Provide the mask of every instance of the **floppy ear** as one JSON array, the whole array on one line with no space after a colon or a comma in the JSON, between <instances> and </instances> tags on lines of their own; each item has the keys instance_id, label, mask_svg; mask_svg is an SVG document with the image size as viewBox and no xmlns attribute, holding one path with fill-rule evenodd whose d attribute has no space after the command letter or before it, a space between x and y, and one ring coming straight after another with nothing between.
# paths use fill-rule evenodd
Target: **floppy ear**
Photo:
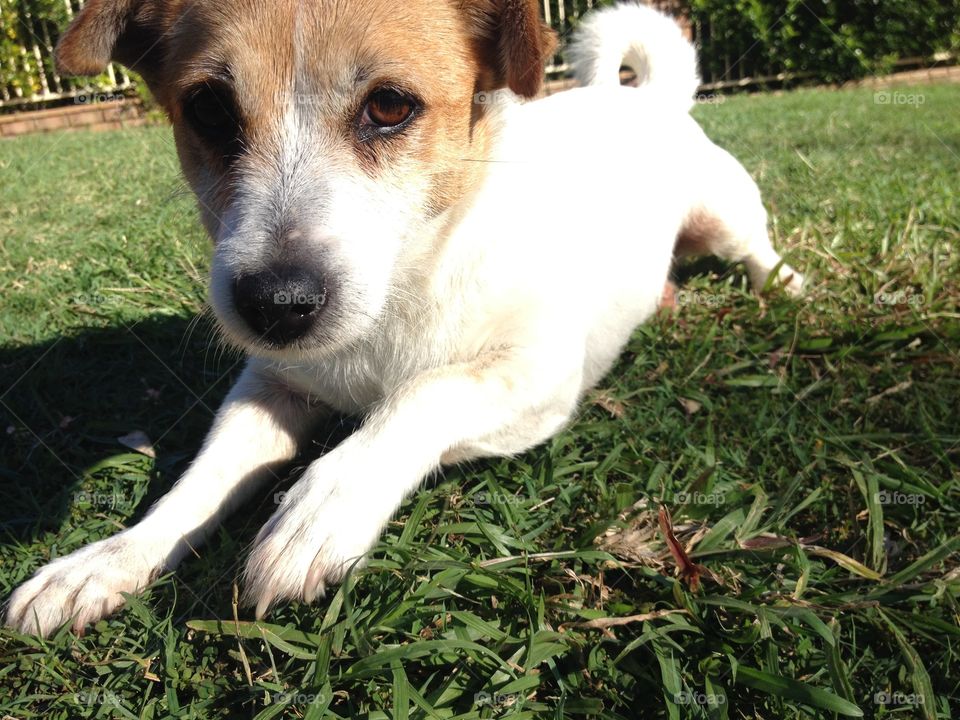
<instances>
[{"instance_id":1,"label":"floppy ear","mask_svg":"<svg viewBox=\"0 0 960 720\"><path fill-rule=\"evenodd\" d=\"M111 61L117 61L140 73L151 86L158 77L164 51L163 34L169 26L167 19L171 14L171 7L180 3L161 0L87 0L82 9L62 36L57 46L55 57L58 71L66 75L95 75L103 72Z\"/></svg>"},{"instance_id":2,"label":"floppy ear","mask_svg":"<svg viewBox=\"0 0 960 720\"><path fill-rule=\"evenodd\" d=\"M539 0L475 0L465 4L472 32L480 50L482 61L493 71L495 87L508 87L517 94L526 97L535 97L542 87L545 60L556 51L557 41L555 32L541 20Z\"/></svg>"}]
</instances>

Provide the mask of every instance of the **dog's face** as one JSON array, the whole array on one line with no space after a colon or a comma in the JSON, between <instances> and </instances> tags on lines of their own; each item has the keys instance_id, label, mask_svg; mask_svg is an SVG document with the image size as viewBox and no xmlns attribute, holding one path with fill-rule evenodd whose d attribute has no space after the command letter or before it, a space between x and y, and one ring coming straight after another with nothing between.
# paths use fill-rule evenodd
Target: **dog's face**
<instances>
[{"instance_id":1,"label":"dog's face","mask_svg":"<svg viewBox=\"0 0 960 720\"><path fill-rule=\"evenodd\" d=\"M553 35L540 23L537 0L313 0L89 0L58 48L58 62L65 73L97 73L113 58L138 69L171 119L183 170L197 196L203 220L215 244L210 301L228 338L253 352L268 356L323 354L366 335L378 321L393 293L404 293L428 267L445 213L471 192L482 175L488 134L488 107L474 102L475 94L506 86L527 97L539 91L544 58L553 50Z\"/></svg>"}]
</instances>

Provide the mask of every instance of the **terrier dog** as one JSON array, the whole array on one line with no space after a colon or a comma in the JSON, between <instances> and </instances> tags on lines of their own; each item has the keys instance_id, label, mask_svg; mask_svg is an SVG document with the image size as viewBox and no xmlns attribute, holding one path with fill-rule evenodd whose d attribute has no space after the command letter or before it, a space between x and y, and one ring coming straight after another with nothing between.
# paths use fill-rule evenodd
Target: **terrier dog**
<instances>
[{"instance_id":1,"label":"terrier dog","mask_svg":"<svg viewBox=\"0 0 960 720\"><path fill-rule=\"evenodd\" d=\"M595 13L584 22L569 52L582 87L531 102L541 89L544 64L555 48L554 33L541 22L537 0L272 0L88 0L58 45L58 67L66 74L98 74L114 59L139 72L171 119L181 164L214 244L210 301L224 336L249 354L247 366L226 399L195 462L140 523L40 568L9 600L7 625L46 635L69 621L76 631L110 613L194 548L221 517L270 476L264 470L291 459L331 411L365 416L357 432L308 467L255 539L245 572L244 598L260 618L278 601L314 600L368 552L403 499L438 467L474 458L514 455L543 442L569 423L581 397L611 368L634 329L656 311L674 256L709 253L744 264L755 289L771 281L797 294L803 281L771 247L761 193L739 162L709 141L688 112L698 83L694 51L671 20L647 8L627 5ZM618 86L623 63L637 72L639 88Z\"/></svg>"}]
</instances>

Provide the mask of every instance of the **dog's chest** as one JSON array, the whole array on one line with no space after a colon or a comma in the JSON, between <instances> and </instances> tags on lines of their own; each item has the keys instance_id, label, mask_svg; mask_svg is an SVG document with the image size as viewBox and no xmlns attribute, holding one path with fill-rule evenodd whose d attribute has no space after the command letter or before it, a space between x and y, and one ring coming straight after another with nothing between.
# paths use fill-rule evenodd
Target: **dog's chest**
<instances>
[{"instance_id":1,"label":"dog's chest","mask_svg":"<svg viewBox=\"0 0 960 720\"><path fill-rule=\"evenodd\" d=\"M408 330L406 335L370 338L366 341L333 356L321 359L315 363L303 363L275 368L275 372L291 387L341 412L351 414L363 414L406 383L427 370L449 362L436 338L425 338L422 333Z\"/></svg>"},{"instance_id":2,"label":"dog's chest","mask_svg":"<svg viewBox=\"0 0 960 720\"><path fill-rule=\"evenodd\" d=\"M300 365L284 368L278 372L286 384L298 391L342 413L351 414L363 414L372 406L381 401L388 391L388 386L381 374L371 367L366 367L359 363L324 362L316 365Z\"/></svg>"}]
</instances>

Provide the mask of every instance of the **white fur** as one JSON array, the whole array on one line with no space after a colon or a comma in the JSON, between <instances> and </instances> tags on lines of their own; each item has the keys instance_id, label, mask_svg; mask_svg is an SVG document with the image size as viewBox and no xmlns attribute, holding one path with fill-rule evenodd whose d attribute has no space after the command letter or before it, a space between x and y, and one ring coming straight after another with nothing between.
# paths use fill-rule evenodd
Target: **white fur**
<instances>
[{"instance_id":1,"label":"white fur","mask_svg":"<svg viewBox=\"0 0 960 720\"><path fill-rule=\"evenodd\" d=\"M305 240L337 258L363 305L341 309L336 336L312 347L266 352L249 343L253 359L221 410L202 452L184 476L139 525L47 565L12 595L6 622L23 630L47 634L69 619L78 630L121 605L121 593L142 589L162 568L172 568L237 499L268 475L263 467L290 459L328 408L367 416L356 434L309 467L256 539L246 570L245 597L262 616L277 601L314 598L363 558L403 499L441 464L482 456L516 454L549 438L569 421L583 393L609 370L636 326L655 313L672 261L675 238L691 217L709 217L718 229L709 249L727 259L745 261L753 284L760 287L780 261L767 238L765 213L756 186L737 161L711 143L687 113L687 103L664 101L664 95L692 93L691 70L671 31L655 43L665 21L648 11L624 8L597 14L576 46L585 58L593 41L602 49L632 37L629 49L645 61L647 85L635 90L612 83L619 63L597 62L610 81L529 103L502 105L501 132L481 191L432 221L408 216L401 185L374 188L372 179L353 175L325 148L296 162L300 178L272 176L249 179L244 208L226 221L214 264L213 302L227 330L240 342L248 342L224 298L225 267L263 262L258 233L279 219L270 215L270 193L283 181L284 202L296 204L299 192L314 204ZM777 275L791 292L799 292L801 277L784 264ZM386 227L397 231L379 248L374 245ZM575 147L568 142L570 129L583 130ZM369 207L354 199L371 193Z\"/></svg>"},{"instance_id":2,"label":"white fur","mask_svg":"<svg viewBox=\"0 0 960 720\"><path fill-rule=\"evenodd\" d=\"M574 76L581 86L596 85L620 85L620 67L627 66L637 74L638 84L656 88L666 101L689 109L700 82L695 49L686 39L677 23L669 17L645 5L625 3L596 10L587 15L578 28L565 52L565 56L572 67Z\"/></svg>"}]
</instances>

